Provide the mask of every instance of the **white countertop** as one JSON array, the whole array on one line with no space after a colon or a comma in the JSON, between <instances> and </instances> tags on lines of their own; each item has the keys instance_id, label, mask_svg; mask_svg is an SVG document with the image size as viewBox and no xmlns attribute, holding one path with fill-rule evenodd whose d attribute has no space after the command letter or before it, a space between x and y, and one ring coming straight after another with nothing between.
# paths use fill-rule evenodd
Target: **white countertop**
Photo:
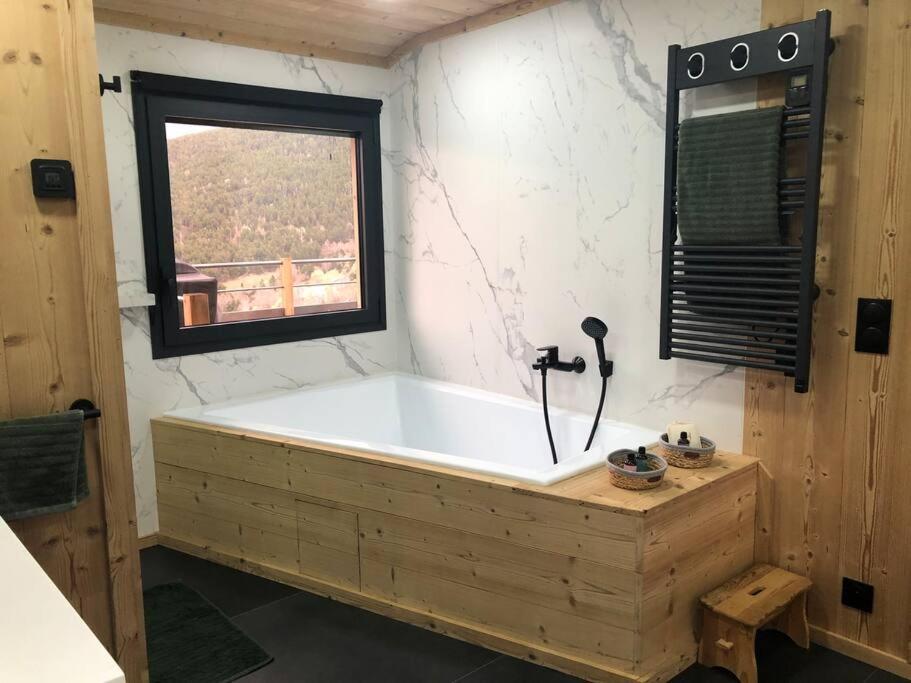
<instances>
[{"instance_id":1,"label":"white countertop","mask_svg":"<svg viewBox=\"0 0 911 683\"><path fill-rule=\"evenodd\" d=\"M0 519L0 681L14 683L121 683L125 681L124 674L104 647L2 519Z\"/></svg>"}]
</instances>

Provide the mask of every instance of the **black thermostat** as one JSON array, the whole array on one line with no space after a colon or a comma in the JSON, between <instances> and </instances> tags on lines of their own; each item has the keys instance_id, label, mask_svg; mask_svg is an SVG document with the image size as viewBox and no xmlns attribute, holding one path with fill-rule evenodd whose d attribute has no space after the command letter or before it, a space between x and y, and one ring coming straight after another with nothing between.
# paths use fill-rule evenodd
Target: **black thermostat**
<instances>
[{"instance_id":1,"label":"black thermostat","mask_svg":"<svg viewBox=\"0 0 911 683\"><path fill-rule=\"evenodd\" d=\"M52 198L75 199L75 186L73 170L70 162L65 160L32 159L31 168L34 196L41 198Z\"/></svg>"}]
</instances>

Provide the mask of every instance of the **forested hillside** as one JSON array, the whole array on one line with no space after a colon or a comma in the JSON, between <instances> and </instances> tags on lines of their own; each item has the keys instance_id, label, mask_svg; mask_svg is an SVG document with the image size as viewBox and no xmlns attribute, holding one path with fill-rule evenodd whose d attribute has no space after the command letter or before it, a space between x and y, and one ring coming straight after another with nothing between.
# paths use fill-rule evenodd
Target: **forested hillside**
<instances>
[{"instance_id":1,"label":"forested hillside","mask_svg":"<svg viewBox=\"0 0 911 683\"><path fill-rule=\"evenodd\" d=\"M228 128L220 128L169 139L168 146L176 257L188 263L269 260L287 256L302 258L337 255L353 242L352 187L349 139L329 136Z\"/></svg>"}]
</instances>

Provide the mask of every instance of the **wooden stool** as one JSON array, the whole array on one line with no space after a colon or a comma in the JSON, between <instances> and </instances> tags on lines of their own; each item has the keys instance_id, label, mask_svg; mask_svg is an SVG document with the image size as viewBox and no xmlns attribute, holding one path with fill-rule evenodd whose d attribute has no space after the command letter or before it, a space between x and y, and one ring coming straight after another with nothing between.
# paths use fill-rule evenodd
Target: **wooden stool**
<instances>
[{"instance_id":1,"label":"wooden stool","mask_svg":"<svg viewBox=\"0 0 911 683\"><path fill-rule=\"evenodd\" d=\"M767 564L758 564L702 597L702 632L698 656L699 664L722 667L734 673L741 683L759 683L755 654L755 634L761 628L766 627L781 631L802 647L809 648L809 632L806 614L806 594L812 583L806 578Z\"/></svg>"}]
</instances>

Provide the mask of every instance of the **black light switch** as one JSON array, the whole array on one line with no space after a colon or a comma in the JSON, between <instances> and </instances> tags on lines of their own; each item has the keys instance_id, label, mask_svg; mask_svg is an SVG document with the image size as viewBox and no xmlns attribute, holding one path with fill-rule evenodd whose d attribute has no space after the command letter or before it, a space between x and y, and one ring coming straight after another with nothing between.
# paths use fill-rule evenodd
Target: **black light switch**
<instances>
[{"instance_id":1,"label":"black light switch","mask_svg":"<svg viewBox=\"0 0 911 683\"><path fill-rule=\"evenodd\" d=\"M862 298L858 300L856 331L855 336L855 351L860 352L879 354L888 354L891 323L892 301L888 299L868 299Z\"/></svg>"},{"instance_id":2,"label":"black light switch","mask_svg":"<svg viewBox=\"0 0 911 683\"><path fill-rule=\"evenodd\" d=\"M52 198L75 199L75 186L73 170L69 161L63 160L33 159L31 163L31 168L34 196L41 198Z\"/></svg>"}]
</instances>

